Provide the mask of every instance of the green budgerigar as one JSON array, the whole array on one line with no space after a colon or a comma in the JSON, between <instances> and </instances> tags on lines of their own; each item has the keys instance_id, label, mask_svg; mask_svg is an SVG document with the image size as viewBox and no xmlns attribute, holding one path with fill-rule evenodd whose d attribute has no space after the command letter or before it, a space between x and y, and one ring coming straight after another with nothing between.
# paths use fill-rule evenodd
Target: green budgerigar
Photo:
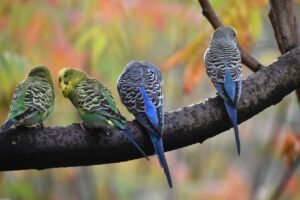
<instances>
[{"instance_id":1,"label":"green budgerigar","mask_svg":"<svg viewBox=\"0 0 300 200\"><path fill-rule=\"evenodd\" d=\"M1 131L4 131L13 126L20 126L18 125L29 126L42 125L44 120L50 115L53 110L55 99L54 89L53 82L50 72L46 67L42 66L37 66L31 70L26 79L16 86L14 93L9 112L7 119L4 123L0 128Z\"/></svg>"},{"instance_id":2,"label":"green budgerigar","mask_svg":"<svg viewBox=\"0 0 300 200\"><path fill-rule=\"evenodd\" d=\"M84 72L78 69L64 68L59 73L59 86L62 92L64 97L68 98L76 108L78 111L80 116L83 121L83 125L81 124L82 129L85 130L84 127L85 126L89 128L104 128L110 125L114 126L122 130L123 135L130 140L137 149L141 152L144 157L148 159L145 153L140 146L134 139L130 131L127 127L125 118L121 114L118 109L110 91L99 81L89 76Z\"/></svg>"}]
</instances>

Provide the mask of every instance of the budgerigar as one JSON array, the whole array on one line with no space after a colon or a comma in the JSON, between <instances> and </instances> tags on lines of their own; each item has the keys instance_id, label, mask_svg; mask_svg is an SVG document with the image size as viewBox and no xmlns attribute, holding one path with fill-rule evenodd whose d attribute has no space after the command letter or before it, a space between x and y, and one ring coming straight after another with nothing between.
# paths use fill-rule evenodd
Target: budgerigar
<instances>
[{"instance_id":1,"label":"budgerigar","mask_svg":"<svg viewBox=\"0 0 300 200\"><path fill-rule=\"evenodd\" d=\"M17 86L14 92L13 100L12 100L9 112L7 119L4 123L0 128L1 131L5 131L12 126L17 126L21 125L28 126L42 125L43 121L50 115L53 110L55 99L54 88L52 78L50 72L46 67L42 66L37 66L31 70L26 79L19 84Z\"/></svg>"},{"instance_id":2,"label":"budgerigar","mask_svg":"<svg viewBox=\"0 0 300 200\"><path fill-rule=\"evenodd\" d=\"M241 58L239 50L237 46L236 31L232 27L220 26L213 34L211 40L210 45L205 54L205 61L206 69L207 73L214 85L217 91L219 96L224 100L224 104L227 112L229 116L231 122L234 129L237 147L238 154L240 154L240 148L239 133L237 121L237 107L240 98L242 85L242 71Z\"/></svg>"},{"instance_id":3,"label":"budgerigar","mask_svg":"<svg viewBox=\"0 0 300 200\"><path fill-rule=\"evenodd\" d=\"M122 102L127 108L135 117L140 124L145 127L154 147L155 152L157 155L161 165L163 168L167 178L169 186L172 187L172 182L166 159L164 155L164 150L162 137L164 124L163 101L163 93L161 88L163 80L160 72L158 68L154 65L150 63L142 61L133 61L126 65L126 66L118 81L117 86L118 91Z\"/></svg>"},{"instance_id":4,"label":"budgerigar","mask_svg":"<svg viewBox=\"0 0 300 200\"><path fill-rule=\"evenodd\" d=\"M140 146L134 139L129 129L127 128L125 118L121 114L116 106L115 102L110 91L101 83L97 80L89 76L81 70L77 69L63 68L59 73L59 86L62 91L64 97L68 98L76 108L78 111L80 116L83 121L84 125L90 128L104 128L108 126L108 125L112 125L122 130L122 132L133 144L142 154L147 160L148 158L147 156Z\"/></svg>"}]
</instances>

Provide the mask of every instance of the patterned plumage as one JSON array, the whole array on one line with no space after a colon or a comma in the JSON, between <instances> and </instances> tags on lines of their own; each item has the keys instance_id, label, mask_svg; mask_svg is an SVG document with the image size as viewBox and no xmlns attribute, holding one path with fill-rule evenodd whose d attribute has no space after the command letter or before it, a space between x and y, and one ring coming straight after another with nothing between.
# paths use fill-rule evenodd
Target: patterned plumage
<instances>
[{"instance_id":1,"label":"patterned plumage","mask_svg":"<svg viewBox=\"0 0 300 200\"><path fill-rule=\"evenodd\" d=\"M235 132L238 154L240 154L240 148L239 133L237 125L237 107L241 93L242 83L242 71L241 58L240 53L237 47L236 35L236 31L231 27L223 26L220 27L213 33L210 45L205 54L205 58L206 70L208 75L212 81L214 85L217 90L219 96L224 100L224 104L227 112L229 116Z\"/></svg>"},{"instance_id":2,"label":"patterned plumage","mask_svg":"<svg viewBox=\"0 0 300 200\"><path fill-rule=\"evenodd\" d=\"M112 125L122 130L122 132L134 145L143 155L146 159L147 158L146 154L134 139L132 135L126 125L126 120L121 114L116 106L115 102L110 91L103 85L97 80L90 77L86 74L80 70L76 69L62 69L59 73L59 85L65 98L69 98L69 99L79 112L80 116L83 121L84 125L90 128L104 128L108 126L108 125Z\"/></svg>"},{"instance_id":3,"label":"patterned plumage","mask_svg":"<svg viewBox=\"0 0 300 200\"><path fill-rule=\"evenodd\" d=\"M14 125L15 126L21 125L28 126L41 125L46 118L50 115L53 110L55 99L54 88L52 79L51 75L49 71L46 67L38 66L33 69L29 73L27 78L23 81L16 87L11 105L7 119L0 129L3 131L9 128Z\"/></svg>"},{"instance_id":4,"label":"patterned plumage","mask_svg":"<svg viewBox=\"0 0 300 200\"><path fill-rule=\"evenodd\" d=\"M164 123L163 102L163 93L161 88L163 80L160 72L158 68L154 65L150 63L143 61L133 61L127 64L117 83L117 88L122 102L127 108L135 117L142 126L146 128L152 142L160 163L164 170L168 181L169 186L172 187L172 182L168 167L167 162L164 155L163 143L162 138Z\"/></svg>"},{"instance_id":5,"label":"patterned plumage","mask_svg":"<svg viewBox=\"0 0 300 200\"><path fill-rule=\"evenodd\" d=\"M125 119L120 113L115 104L114 100L110 91L99 82L97 80L93 79L86 79L81 82L76 88L73 95L72 96L72 101L77 109L82 113L87 112L96 113L100 113L105 116L114 119L122 121L125 121ZM87 123L87 127L88 126L90 125L88 119L86 119ZM92 127L97 127L97 125L94 126L91 124Z\"/></svg>"}]
</instances>

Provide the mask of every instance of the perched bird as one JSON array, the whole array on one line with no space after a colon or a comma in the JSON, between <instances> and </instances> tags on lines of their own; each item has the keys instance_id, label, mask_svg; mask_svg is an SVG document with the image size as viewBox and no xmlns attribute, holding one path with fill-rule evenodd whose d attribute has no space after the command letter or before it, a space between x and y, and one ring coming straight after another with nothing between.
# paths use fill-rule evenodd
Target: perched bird
<instances>
[{"instance_id":1,"label":"perched bird","mask_svg":"<svg viewBox=\"0 0 300 200\"><path fill-rule=\"evenodd\" d=\"M14 93L9 112L7 119L4 123L0 128L1 131L5 131L12 126L17 126L21 125L28 126L42 125L44 120L50 115L53 110L55 99L54 88L52 78L50 72L46 67L42 66L37 66L31 70L26 79L16 86Z\"/></svg>"},{"instance_id":2,"label":"perched bird","mask_svg":"<svg viewBox=\"0 0 300 200\"><path fill-rule=\"evenodd\" d=\"M130 131L126 125L126 120L121 114L116 106L115 102L110 91L103 85L97 80L89 76L81 70L77 69L73 69L63 68L59 73L59 86L62 91L64 97L68 98L77 109L82 120L83 120L83 124L89 128L107 128L110 124L122 130L122 132L126 138L130 140L133 144L141 153L147 160L148 158L147 156L140 146L134 139ZM83 126L81 126L84 130Z\"/></svg>"},{"instance_id":3,"label":"perched bird","mask_svg":"<svg viewBox=\"0 0 300 200\"><path fill-rule=\"evenodd\" d=\"M160 72L158 68L154 65L150 63L142 61L133 61L127 64L123 72L120 76L118 80L117 87L118 92L122 102L127 108L135 117L140 124L145 127L154 147L155 152L157 155L161 165L163 168L166 175L169 186L172 187L172 182L166 159L164 155L164 150L162 137L164 124L163 101L163 93L161 88L163 80Z\"/></svg>"},{"instance_id":4,"label":"perched bird","mask_svg":"<svg viewBox=\"0 0 300 200\"><path fill-rule=\"evenodd\" d=\"M239 50L237 46L236 31L231 27L225 26L221 26L213 33L209 47L206 51L204 56L206 68L207 73L215 87L217 91L219 96L224 100L224 104L227 112L229 116L231 122L234 129L238 154L240 154L240 148L239 133L237 121L237 107L240 98L242 85L242 71L241 58Z\"/></svg>"}]
</instances>

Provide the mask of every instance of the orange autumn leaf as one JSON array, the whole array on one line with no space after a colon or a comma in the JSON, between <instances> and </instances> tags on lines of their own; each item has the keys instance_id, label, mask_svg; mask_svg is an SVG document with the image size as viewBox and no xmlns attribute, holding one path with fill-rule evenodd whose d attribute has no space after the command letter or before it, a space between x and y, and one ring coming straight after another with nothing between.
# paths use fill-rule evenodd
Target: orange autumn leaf
<instances>
[{"instance_id":1,"label":"orange autumn leaf","mask_svg":"<svg viewBox=\"0 0 300 200\"><path fill-rule=\"evenodd\" d=\"M42 12L37 12L33 14L32 19L30 22L30 23L27 28L27 37L24 38L27 39L28 47L29 48L31 48L35 46L41 38L41 33L47 23L47 20Z\"/></svg>"},{"instance_id":2,"label":"orange autumn leaf","mask_svg":"<svg viewBox=\"0 0 300 200\"><path fill-rule=\"evenodd\" d=\"M168 70L172 68L176 65L181 63L185 61L187 56L187 52L185 48L177 52L166 60L161 66L161 70Z\"/></svg>"},{"instance_id":3,"label":"orange autumn leaf","mask_svg":"<svg viewBox=\"0 0 300 200\"><path fill-rule=\"evenodd\" d=\"M293 175L289 180L285 188L285 192L291 195L295 195L298 191L300 186L299 176L298 178L297 175Z\"/></svg>"},{"instance_id":4,"label":"orange autumn leaf","mask_svg":"<svg viewBox=\"0 0 300 200\"><path fill-rule=\"evenodd\" d=\"M110 21L116 18L121 18L124 14L124 3L121 1L101 1L100 3L99 1L100 8L98 9L102 11L98 13L100 14L100 16L104 23L105 22L112 22Z\"/></svg>"},{"instance_id":5,"label":"orange autumn leaf","mask_svg":"<svg viewBox=\"0 0 300 200\"><path fill-rule=\"evenodd\" d=\"M168 70L174 67L178 64L180 64L187 61L188 60L192 57L197 53L197 49L196 47L198 46L198 42L197 41L189 44L189 45L182 49L178 51L166 60L161 66L162 66L162 70Z\"/></svg>"},{"instance_id":6,"label":"orange autumn leaf","mask_svg":"<svg viewBox=\"0 0 300 200\"><path fill-rule=\"evenodd\" d=\"M269 1L267 0L253 0L251 1L245 1L246 5L247 3L248 8L253 9L261 9L266 6L268 5Z\"/></svg>"},{"instance_id":7,"label":"orange autumn leaf","mask_svg":"<svg viewBox=\"0 0 300 200\"><path fill-rule=\"evenodd\" d=\"M206 31L207 32L202 32L197 35L187 46L179 50L168 58L161 66L162 71L163 70L168 70L174 67L175 65L180 64L186 62L191 62L192 59L194 59L195 55L199 55L199 58L203 59L203 55L205 50L208 46L208 40L210 33Z\"/></svg>"},{"instance_id":8,"label":"orange autumn leaf","mask_svg":"<svg viewBox=\"0 0 300 200\"><path fill-rule=\"evenodd\" d=\"M167 7L163 1L155 0L151 0L153 1L136 1L135 5L133 9L134 11L135 9L135 14L138 18L139 19L147 18L147 20L155 25L156 27L157 28L161 30L165 27L168 8L169 5L169 3ZM141 10L143 10L143 12L138 12Z\"/></svg>"},{"instance_id":9,"label":"orange autumn leaf","mask_svg":"<svg viewBox=\"0 0 300 200\"><path fill-rule=\"evenodd\" d=\"M249 200L250 192L251 192L250 187L246 179L242 176L241 171L240 173L238 169L233 168L228 171L226 175L222 180L216 180L213 187L210 185L201 188L203 188L200 193L198 199L220 200Z\"/></svg>"},{"instance_id":10,"label":"orange autumn leaf","mask_svg":"<svg viewBox=\"0 0 300 200\"><path fill-rule=\"evenodd\" d=\"M185 69L184 80L184 93L186 94L190 93L192 89L193 89L200 79L203 74L204 70L203 61L202 63L202 58L197 58L196 60L189 65L188 64L186 71Z\"/></svg>"},{"instance_id":11,"label":"orange autumn leaf","mask_svg":"<svg viewBox=\"0 0 300 200\"><path fill-rule=\"evenodd\" d=\"M8 25L9 17L5 15L1 16L0 14L0 29L3 29Z\"/></svg>"},{"instance_id":12,"label":"orange autumn leaf","mask_svg":"<svg viewBox=\"0 0 300 200\"><path fill-rule=\"evenodd\" d=\"M51 6L57 6L59 4L58 0L48 0L48 4Z\"/></svg>"},{"instance_id":13,"label":"orange autumn leaf","mask_svg":"<svg viewBox=\"0 0 300 200\"><path fill-rule=\"evenodd\" d=\"M86 55L83 53L76 52L76 51L69 43L67 39L66 33L63 31L61 27L55 25L54 30L55 42L49 47L50 49L49 60L47 60L47 65L49 65L53 74L57 74L62 67L71 67L82 68L86 63Z\"/></svg>"},{"instance_id":14,"label":"orange autumn leaf","mask_svg":"<svg viewBox=\"0 0 300 200\"><path fill-rule=\"evenodd\" d=\"M64 67L71 67L82 68L85 63L85 58L84 54L79 53L68 47L53 46L51 49L52 53L49 56L50 60L49 61L49 66L51 66L52 72L53 74L57 74L60 69Z\"/></svg>"},{"instance_id":15,"label":"orange autumn leaf","mask_svg":"<svg viewBox=\"0 0 300 200\"><path fill-rule=\"evenodd\" d=\"M288 164L291 164L295 158L296 158L300 156L300 138L299 134L293 132L286 134L286 135L283 140L281 147L281 151L283 156L287 159Z\"/></svg>"}]
</instances>

